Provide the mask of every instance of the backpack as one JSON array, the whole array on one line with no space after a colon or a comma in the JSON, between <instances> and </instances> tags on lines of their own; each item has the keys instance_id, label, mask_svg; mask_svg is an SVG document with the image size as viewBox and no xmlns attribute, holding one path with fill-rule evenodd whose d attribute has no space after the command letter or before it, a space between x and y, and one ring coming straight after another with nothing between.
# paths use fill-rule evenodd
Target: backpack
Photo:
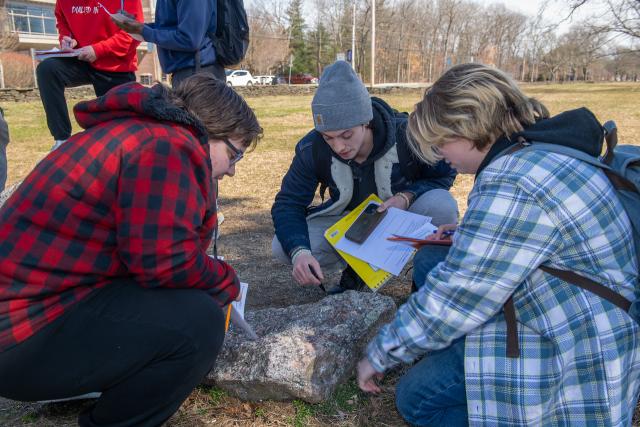
<instances>
[{"instance_id":1,"label":"backpack","mask_svg":"<svg viewBox=\"0 0 640 427\"><path fill-rule=\"evenodd\" d=\"M240 63L245 56L249 45L249 25L246 11L242 0L217 0L217 7L215 31L207 33L212 41L216 54L217 62L224 66L231 66Z\"/></svg>"},{"instance_id":2,"label":"backpack","mask_svg":"<svg viewBox=\"0 0 640 427\"><path fill-rule=\"evenodd\" d=\"M243 0L217 0L215 19L211 19L206 34L211 40L216 56L216 62L225 67L232 66L242 61L248 49L249 41L249 26L246 11L244 7ZM200 50L195 51L195 68L197 73L200 69L201 65L201 59Z\"/></svg>"},{"instance_id":3,"label":"backpack","mask_svg":"<svg viewBox=\"0 0 640 427\"><path fill-rule=\"evenodd\" d=\"M640 267L640 146L625 145L617 146L617 130L614 121L609 121L603 125L607 147L605 155L600 157L594 157L582 151L564 146L553 144L523 141L498 155L512 154L517 151L524 151L541 150L565 155L585 162L602 169L611 183L629 218L631 225L637 261ZM540 269L567 282L587 290L607 300L627 312L636 322L640 323L640 299L630 301L610 288L571 271L556 269L540 265ZM504 305L504 312L507 325L507 357L518 357L519 353L516 327L515 310L511 296ZM638 283L636 295L640 290L640 283Z\"/></svg>"}]
</instances>

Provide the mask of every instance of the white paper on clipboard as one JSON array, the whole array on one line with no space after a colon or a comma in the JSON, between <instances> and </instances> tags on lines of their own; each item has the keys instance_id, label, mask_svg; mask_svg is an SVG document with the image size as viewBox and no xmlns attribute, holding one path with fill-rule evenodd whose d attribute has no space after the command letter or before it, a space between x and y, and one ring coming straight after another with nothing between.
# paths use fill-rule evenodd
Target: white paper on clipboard
<instances>
[{"instance_id":1,"label":"white paper on clipboard","mask_svg":"<svg viewBox=\"0 0 640 427\"><path fill-rule=\"evenodd\" d=\"M98 6L102 8L106 13L110 15L111 18L118 22L122 22L126 20L131 19L120 12L116 13L115 14L110 12L102 3L98 2L97 1ZM128 34L135 40L140 41L140 42L144 41L142 35L138 34L126 33Z\"/></svg>"}]
</instances>

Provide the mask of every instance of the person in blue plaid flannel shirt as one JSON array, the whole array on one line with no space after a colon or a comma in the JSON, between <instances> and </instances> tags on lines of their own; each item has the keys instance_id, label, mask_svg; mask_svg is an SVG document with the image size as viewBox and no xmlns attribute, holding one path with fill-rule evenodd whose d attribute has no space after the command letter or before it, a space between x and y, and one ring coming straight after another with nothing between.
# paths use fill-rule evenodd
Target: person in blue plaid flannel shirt
<instances>
[{"instance_id":1,"label":"person in blue plaid flannel shirt","mask_svg":"<svg viewBox=\"0 0 640 427\"><path fill-rule=\"evenodd\" d=\"M396 392L397 409L409 423L417 425L630 425L638 396L640 357L639 325L621 309L602 298L539 270L540 265L576 272L606 286L633 301L638 269L629 218L602 170L573 158L540 150L521 152L508 150L520 139L567 145L599 154L603 138L602 127L591 112L584 107L551 117L543 105L524 94L510 77L496 69L476 63L452 67L427 92L408 120L415 151L430 162L443 158L461 173L475 174L475 182L468 198L468 208L453 237L453 243L445 259L416 280L419 288L399 310L392 322L384 326L367 347L366 356L358 363L358 383L362 390L375 393L382 390L376 380L392 367L421 359L398 382ZM510 342L503 307L512 300L518 327ZM431 250L423 249L413 262L417 267ZM515 352L509 350L509 343L515 344Z\"/></svg>"}]
</instances>

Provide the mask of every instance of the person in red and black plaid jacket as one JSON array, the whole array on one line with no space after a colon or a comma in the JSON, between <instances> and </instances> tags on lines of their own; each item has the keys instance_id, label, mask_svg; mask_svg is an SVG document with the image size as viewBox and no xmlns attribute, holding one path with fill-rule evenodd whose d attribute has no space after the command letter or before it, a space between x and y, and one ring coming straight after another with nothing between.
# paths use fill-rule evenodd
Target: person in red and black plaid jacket
<instances>
[{"instance_id":1,"label":"person in red and black plaid jacket","mask_svg":"<svg viewBox=\"0 0 640 427\"><path fill-rule=\"evenodd\" d=\"M121 85L96 100L79 103L75 108L76 119L85 129L40 162L0 210L0 395L15 400L43 400L63 398L98 391L103 393L94 406L79 416L81 426L159 425L170 417L213 365L224 338L224 317L222 309L239 295L239 282L233 267L206 254L216 227L216 180L235 174L235 164L263 133L252 110L238 94L211 76L195 75L173 90L160 84L148 89L136 83Z\"/></svg>"}]
</instances>

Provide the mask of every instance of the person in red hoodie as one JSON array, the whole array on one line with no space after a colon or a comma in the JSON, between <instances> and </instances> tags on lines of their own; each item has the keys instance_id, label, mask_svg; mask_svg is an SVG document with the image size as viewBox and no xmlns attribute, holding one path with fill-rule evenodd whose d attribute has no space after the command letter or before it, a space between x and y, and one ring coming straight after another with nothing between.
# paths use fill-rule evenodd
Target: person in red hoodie
<instances>
[{"instance_id":1,"label":"person in red hoodie","mask_svg":"<svg viewBox=\"0 0 640 427\"><path fill-rule=\"evenodd\" d=\"M116 13L121 7L120 0L87 1L83 0L56 0L55 13L61 51L76 51L78 57L66 58L49 58L39 64L36 71L37 81L50 132L54 139L53 150L70 138L72 129L64 93L65 88L89 84L93 85L96 96L102 96L110 89L121 84L134 81L137 68L136 48L140 44L113 23L109 13ZM144 17L141 0L125 0L124 9L142 23Z\"/></svg>"},{"instance_id":2,"label":"person in red hoodie","mask_svg":"<svg viewBox=\"0 0 640 427\"><path fill-rule=\"evenodd\" d=\"M223 308L239 296L239 281L233 267L206 254L216 227L216 181L235 174L235 164L260 138L262 130L252 110L236 92L209 74L190 76L175 90L159 84L149 89L136 83L125 84L97 99L80 103L74 109L76 120L86 131L76 134L41 161L0 209L0 396L14 400L31 401L59 399L101 391L101 397L79 417L80 426L158 426L168 419L211 369L224 339Z\"/></svg>"}]
</instances>

